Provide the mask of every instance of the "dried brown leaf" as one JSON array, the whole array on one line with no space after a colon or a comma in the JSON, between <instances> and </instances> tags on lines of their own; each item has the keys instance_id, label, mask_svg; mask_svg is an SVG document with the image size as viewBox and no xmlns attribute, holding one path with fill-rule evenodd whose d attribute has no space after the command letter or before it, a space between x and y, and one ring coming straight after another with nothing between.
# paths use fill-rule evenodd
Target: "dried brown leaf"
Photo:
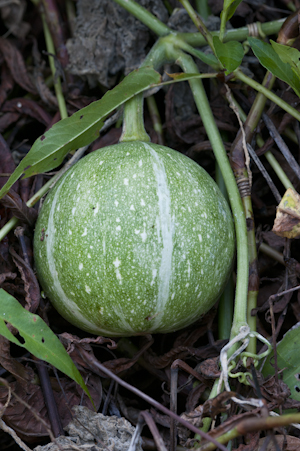
<instances>
[{"instance_id":1,"label":"dried brown leaf","mask_svg":"<svg viewBox=\"0 0 300 451\"><path fill-rule=\"evenodd\" d=\"M26 367L19 362L11 356L10 351L10 341L4 337L0 335L0 365L4 368L18 380L22 383L26 383L32 380L34 375L33 371L30 367Z\"/></svg>"},{"instance_id":2,"label":"dried brown leaf","mask_svg":"<svg viewBox=\"0 0 300 451\"><path fill-rule=\"evenodd\" d=\"M16 278L17 274L12 272L7 272L0 274L0 285L2 285L5 280L8 279L14 280Z\"/></svg>"},{"instance_id":3,"label":"dried brown leaf","mask_svg":"<svg viewBox=\"0 0 300 451\"><path fill-rule=\"evenodd\" d=\"M277 213L272 231L276 234L283 237L290 238L290 239L299 237L300 233L300 196L294 189L288 188L283 197L277 209Z\"/></svg>"},{"instance_id":4,"label":"dried brown leaf","mask_svg":"<svg viewBox=\"0 0 300 451\"><path fill-rule=\"evenodd\" d=\"M2 107L2 111L5 113L19 113L20 115L24 115L29 116L48 127L52 119L51 115L35 101L31 99L23 98L15 98L10 100L5 101Z\"/></svg>"},{"instance_id":5,"label":"dried brown leaf","mask_svg":"<svg viewBox=\"0 0 300 451\"><path fill-rule=\"evenodd\" d=\"M297 437L292 436L288 435L275 435L274 437L276 442L279 447L279 449L283 449L286 451L298 451L300 448L300 439ZM274 441L270 441L266 448L265 449L264 447L265 451L277 451L276 445ZM266 438L261 438L258 443L258 445L257 449L261 449L264 445ZM286 446L283 448L284 444Z\"/></svg>"},{"instance_id":6,"label":"dried brown leaf","mask_svg":"<svg viewBox=\"0 0 300 451\"><path fill-rule=\"evenodd\" d=\"M16 83L20 85L24 90L36 95L36 90L27 72L26 66L23 57L21 53L15 46L12 42L7 39L0 37L0 50L5 60Z\"/></svg>"},{"instance_id":7,"label":"dried brown leaf","mask_svg":"<svg viewBox=\"0 0 300 451\"><path fill-rule=\"evenodd\" d=\"M12 155L10 149L2 135L0 133L0 173L3 173L10 174L15 170L16 166L12 157ZM7 181L9 177L9 176L5 177L0 177L0 188L2 188ZM17 181L13 186L13 190L18 190L19 184Z\"/></svg>"},{"instance_id":8,"label":"dried brown leaf","mask_svg":"<svg viewBox=\"0 0 300 451\"><path fill-rule=\"evenodd\" d=\"M37 218L37 212L34 208L29 208L19 195L12 188L0 201L3 206L10 209L14 216L18 219L25 222L32 226L34 225Z\"/></svg>"},{"instance_id":9,"label":"dried brown leaf","mask_svg":"<svg viewBox=\"0 0 300 451\"><path fill-rule=\"evenodd\" d=\"M40 300L40 291L39 284L35 275L31 267L16 253L11 246L10 252L14 261L20 272L22 279L24 283L24 288L26 295L25 297L27 305L26 307L31 313L35 313L39 306Z\"/></svg>"},{"instance_id":10,"label":"dried brown leaf","mask_svg":"<svg viewBox=\"0 0 300 451\"><path fill-rule=\"evenodd\" d=\"M29 441L34 442L38 441L40 437L49 436L44 426L25 405L21 404L13 395L12 399L4 413L3 418L7 425L14 429L21 437ZM52 380L54 391L54 396L58 409L59 414L64 428L72 418L72 407L80 404L88 407L92 410L94 409L88 397L76 383L66 378L60 379L60 387L57 383L56 379ZM11 385L11 389L35 411L37 415L49 424L48 415L41 387L31 383L22 384L14 381ZM102 390L101 382L98 376L90 375L87 381L87 386L97 410L100 406ZM0 385L0 407L3 407L7 398L7 388Z\"/></svg>"}]
</instances>

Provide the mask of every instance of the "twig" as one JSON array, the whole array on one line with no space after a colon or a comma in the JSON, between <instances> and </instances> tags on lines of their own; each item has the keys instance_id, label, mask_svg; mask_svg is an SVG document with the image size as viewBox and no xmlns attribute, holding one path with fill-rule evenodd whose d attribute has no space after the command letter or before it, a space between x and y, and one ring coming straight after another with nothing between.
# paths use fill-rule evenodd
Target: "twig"
<instances>
[{"instance_id":1,"label":"twig","mask_svg":"<svg viewBox=\"0 0 300 451\"><path fill-rule=\"evenodd\" d=\"M20 438L13 429L8 426L1 418L0 420L0 428L5 432L9 434L19 446L19 447L25 451L32 451Z\"/></svg>"},{"instance_id":2,"label":"twig","mask_svg":"<svg viewBox=\"0 0 300 451\"><path fill-rule=\"evenodd\" d=\"M250 144L247 144L247 148L250 155L253 160L265 179L269 186L278 204L279 204L281 200L281 196L270 176L263 165L261 161L254 150Z\"/></svg>"},{"instance_id":3,"label":"twig","mask_svg":"<svg viewBox=\"0 0 300 451\"><path fill-rule=\"evenodd\" d=\"M296 160L293 156L282 138L276 129L271 119L264 113L262 116L272 138L273 138L277 145L279 149L294 172L300 181L300 168Z\"/></svg>"},{"instance_id":4,"label":"twig","mask_svg":"<svg viewBox=\"0 0 300 451\"><path fill-rule=\"evenodd\" d=\"M175 414L170 410L157 401L152 398L135 387L126 382L117 376L103 365L93 356L82 349L80 349L80 354L83 359L88 362L93 364L109 377L115 380L115 382L127 389L147 402L170 417L174 418L178 422L182 424L193 432L200 435L204 439L213 443L215 446L223 451L227 451L226 447L221 444L216 440L194 426L179 416Z\"/></svg>"}]
</instances>

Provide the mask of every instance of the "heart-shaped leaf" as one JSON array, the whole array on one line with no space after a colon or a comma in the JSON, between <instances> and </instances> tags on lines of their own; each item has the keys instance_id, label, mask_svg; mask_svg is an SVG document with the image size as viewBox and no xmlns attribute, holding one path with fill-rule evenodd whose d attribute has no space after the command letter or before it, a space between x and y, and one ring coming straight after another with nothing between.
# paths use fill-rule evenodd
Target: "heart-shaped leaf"
<instances>
[{"instance_id":1,"label":"heart-shaped leaf","mask_svg":"<svg viewBox=\"0 0 300 451\"><path fill-rule=\"evenodd\" d=\"M233 72L236 68L240 66L241 63L244 56L244 50L242 44L236 41L230 41L223 44L218 37L214 35L213 41L215 52L219 60L226 69L226 74Z\"/></svg>"}]
</instances>

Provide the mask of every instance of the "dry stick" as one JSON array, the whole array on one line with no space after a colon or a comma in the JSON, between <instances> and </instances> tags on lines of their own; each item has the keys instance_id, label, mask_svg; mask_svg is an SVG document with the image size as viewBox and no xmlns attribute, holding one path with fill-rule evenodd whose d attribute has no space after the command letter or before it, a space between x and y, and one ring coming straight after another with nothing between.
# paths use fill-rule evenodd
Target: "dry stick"
<instances>
[{"instance_id":1,"label":"dry stick","mask_svg":"<svg viewBox=\"0 0 300 451\"><path fill-rule=\"evenodd\" d=\"M25 451L32 451L31 448L27 447L27 446L18 436L15 431L11 428L1 419L0 420L0 427L2 430L10 435L18 445L19 447Z\"/></svg>"},{"instance_id":2,"label":"dry stick","mask_svg":"<svg viewBox=\"0 0 300 451\"><path fill-rule=\"evenodd\" d=\"M32 357L35 362L38 371L39 377L44 399L48 414L49 419L54 437L57 437L64 434L64 432L54 395L50 380L49 374L44 362L32 355ZM18 238L20 243L25 263L30 267L30 263L24 238L24 228L19 226L15 230L15 234Z\"/></svg>"},{"instance_id":3,"label":"dry stick","mask_svg":"<svg viewBox=\"0 0 300 451\"><path fill-rule=\"evenodd\" d=\"M250 144L247 144L247 148L250 155L253 160L265 179L269 186L278 204L279 204L281 200L281 196L270 176L263 165L261 161L254 150Z\"/></svg>"},{"instance_id":4,"label":"dry stick","mask_svg":"<svg viewBox=\"0 0 300 451\"><path fill-rule=\"evenodd\" d=\"M32 413L36 420L42 423L46 430L52 442L55 442L55 439L49 426L29 404L20 397L13 391L12 391L10 386L8 382L4 379L0 377L0 384L5 386L12 394L16 398L18 402L22 404ZM6 424L0 417L0 428L6 432L11 435L11 436L20 447L25 451L31 451L31 449L27 447L27 445L21 440L13 429L6 425Z\"/></svg>"},{"instance_id":5,"label":"dry stick","mask_svg":"<svg viewBox=\"0 0 300 451\"><path fill-rule=\"evenodd\" d=\"M64 436L65 435L58 409L54 396L53 389L51 385L50 377L45 363L33 356L38 372L42 390L44 399L48 414L49 419L54 437Z\"/></svg>"},{"instance_id":6,"label":"dry stick","mask_svg":"<svg viewBox=\"0 0 300 451\"><path fill-rule=\"evenodd\" d=\"M170 409L173 413L177 414L177 396L178 374L178 368L182 369L194 377L195 379L202 380L200 374L183 361L180 359L176 359L171 366L171 375L170 379L171 381L170 386L171 384L170 391ZM175 451L176 447L176 434L177 436L176 427L176 423L175 419L171 417L170 420L170 443L171 441L170 450Z\"/></svg>"},{"instance_id":7,"label":"dry stick","mask_svg":"<svg viewBox=\"0 0 300 451\"><path fill-rule=\"evenodd\" d=\"M177 414L177 397L178 375L178 365L176 364L177 360L176 360L172 363L171 367L170 384L170 409L173 413ZM176 447L177 425L177 423L174 418L170 417L170 451L175 451Z\"/></svg>"},{"instance_id":8,"label":"dry stick","mask_svg":"<svg viewBox=\"0 0 300 451\"><path fill-rule=\"evenodd\" d=\"M288 163L300 181L300 168L297 162L293 156L282 138L276 129L271 119L265 114L263 114L263 119L268 129L271 136L274 140Z\"/></svg>"},{"instance_id":9,"label":"dry stick","mask_svg":"<svg viewBox=\"0 0 300 451\"><path fill-rule=\"evenodd\" d=\"M167 449L160 434L159 433L158 429L152 417L149 412L145 411L141 411L139 415L143 418L147 425L150 430L155 442L158 451L167 451Z\"/></svg>"},{"instance_id":10,"label":"dry stick","mask_svg":"<svg viewBox=\"0 0 300 451\"><path fill-rule=\"evenodd\" d=\"M87 362L92 363L104 373L109 377L113 379L120 385L127 389L147 402L170 417L175 419L178 422L182 424L193 432L200 435L204 439L215 444L213 445L223 451L227 451L226 447L221 444L216 440L209 435L200 430L193 425L186 421L158 402L135 387L134 387L117 376L103 365L93 356L89 354L85 351L81 349L80 352L81 357Z\"/></svg>"}]
</instances>

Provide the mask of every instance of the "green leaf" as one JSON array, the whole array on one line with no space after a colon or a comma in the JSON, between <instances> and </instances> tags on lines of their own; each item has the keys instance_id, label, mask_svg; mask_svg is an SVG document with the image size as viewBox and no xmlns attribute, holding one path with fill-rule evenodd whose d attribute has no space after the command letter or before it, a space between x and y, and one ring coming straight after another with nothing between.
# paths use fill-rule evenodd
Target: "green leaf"
<instances>
[{"instance_id":1,"label":"green leaf","mask_svg":"<svg viewBox=\"0 0 300 451\"><path fill-rule=\"evenodd\" d=\"M222 64L226 69L226 74L233 72L236 68L240 66L241 63L244 56L244 50L242 44L236 41L231 41L226 43L222 43L218 37L214 35L213 39L213 43L216 55Z\"/></svg>"},{"instance_id":2,"label":"green leaf","mask_svg":"<svg viewBox=\"0 0 300 451\"><path fill-rule=\"evenodd\" d=\"M285 45L279 44L271 40L270 40L272 47L284 63L288 63L291 67L296 76L300 79L300 53L298 49Z\"/></svg>"},{"instance_id":3,"label":"green leaf","mask_svg":"<svg viewBox=\"0 0 300 451\"><path fill-rule=\"evenodd\" d=\"M221 18L223 14L224 15L226 16L226 21L230 20L230 19L233 15L235 13L236 9L238 6L243 0L224 0L223 7L223 9L221 13Z\"/></svg>"},{"instance_id":4,"label":"green leaf","mask_svg":"<svg viewBox=\"0 0 300 451\"><path fill-rule=\"evenodd\" d=\"M278 54L273 48L270 44L264 42L258 39L249 37L248 41L255 55L259 60L262 66L268 70L278 78L282 80L292 87L298 96L300 97L300 84L299 79L292 69L290 65L286 62L282 61Z\"/></svg>"},{"instance_id":5,"label":"green leaf","mask_svg":"<svg viewBox=\"0 0 300 451\"><path fill-rule=\"evenodd\" d=\"M185 50L192 55L199 59L206 64L210 66L217 71L221 68L219 62L216 57L212 54L207 54L197 49L195 49L191 46L187 46L183 49Z\"/></svg>"},{"instance_id":6,"label":"green leaf","mask_svg":"<svg viewBox=\"0 0 300 451\"><path fill-rule=\"evenodd\" d=\"M138 93L142 92L161 80L160 74L150 67L143 67L132 72L119 84L114 88L106 93L100 100L94 102L65 119L61 120L43 135L36 140L29 152L24 158L0 191L0 198L2 198L9 190L12 185L23 175L24 178L43 172L49 171L59 166L68 152L87 145L94 141L99 135L99 131L103 124L105 118L118 107Z\"/></svg>"},{"instance_id":7,"label":"green leaf","mask_svg":"<svg viewBox=\"0 0 300 451\"><path fill-rule=\"evenodd\" d=\"M286 333L281 341L277 345L277 359L278 369L284 369L282 374L283 380L288 386L291 392L291 397L300 402L300 367L299 354L300 332L300 323L298 323ZM268 357L263 368L263 374L266 378L269 375L274 375L274 351Z\"/></svg>"},{"instance_id":8,"label":"green leaf","mask_svg":"<svg viewBox=\"0 0 300 451\"><path fill-rule=\"evenodd\" d=\"M82 377L66 350L58 338L41 318L37 315L31 313L22 307L20 303L12 296L2 289L0 289L0 334L15 344L24 348L38 358L49 363L78 383L86 393L92 401L91 397ZM7 327L6 323L10 324L17 329L20 335L25 340L22 344L10 331Z\"/></svg>"}]
</instances>

